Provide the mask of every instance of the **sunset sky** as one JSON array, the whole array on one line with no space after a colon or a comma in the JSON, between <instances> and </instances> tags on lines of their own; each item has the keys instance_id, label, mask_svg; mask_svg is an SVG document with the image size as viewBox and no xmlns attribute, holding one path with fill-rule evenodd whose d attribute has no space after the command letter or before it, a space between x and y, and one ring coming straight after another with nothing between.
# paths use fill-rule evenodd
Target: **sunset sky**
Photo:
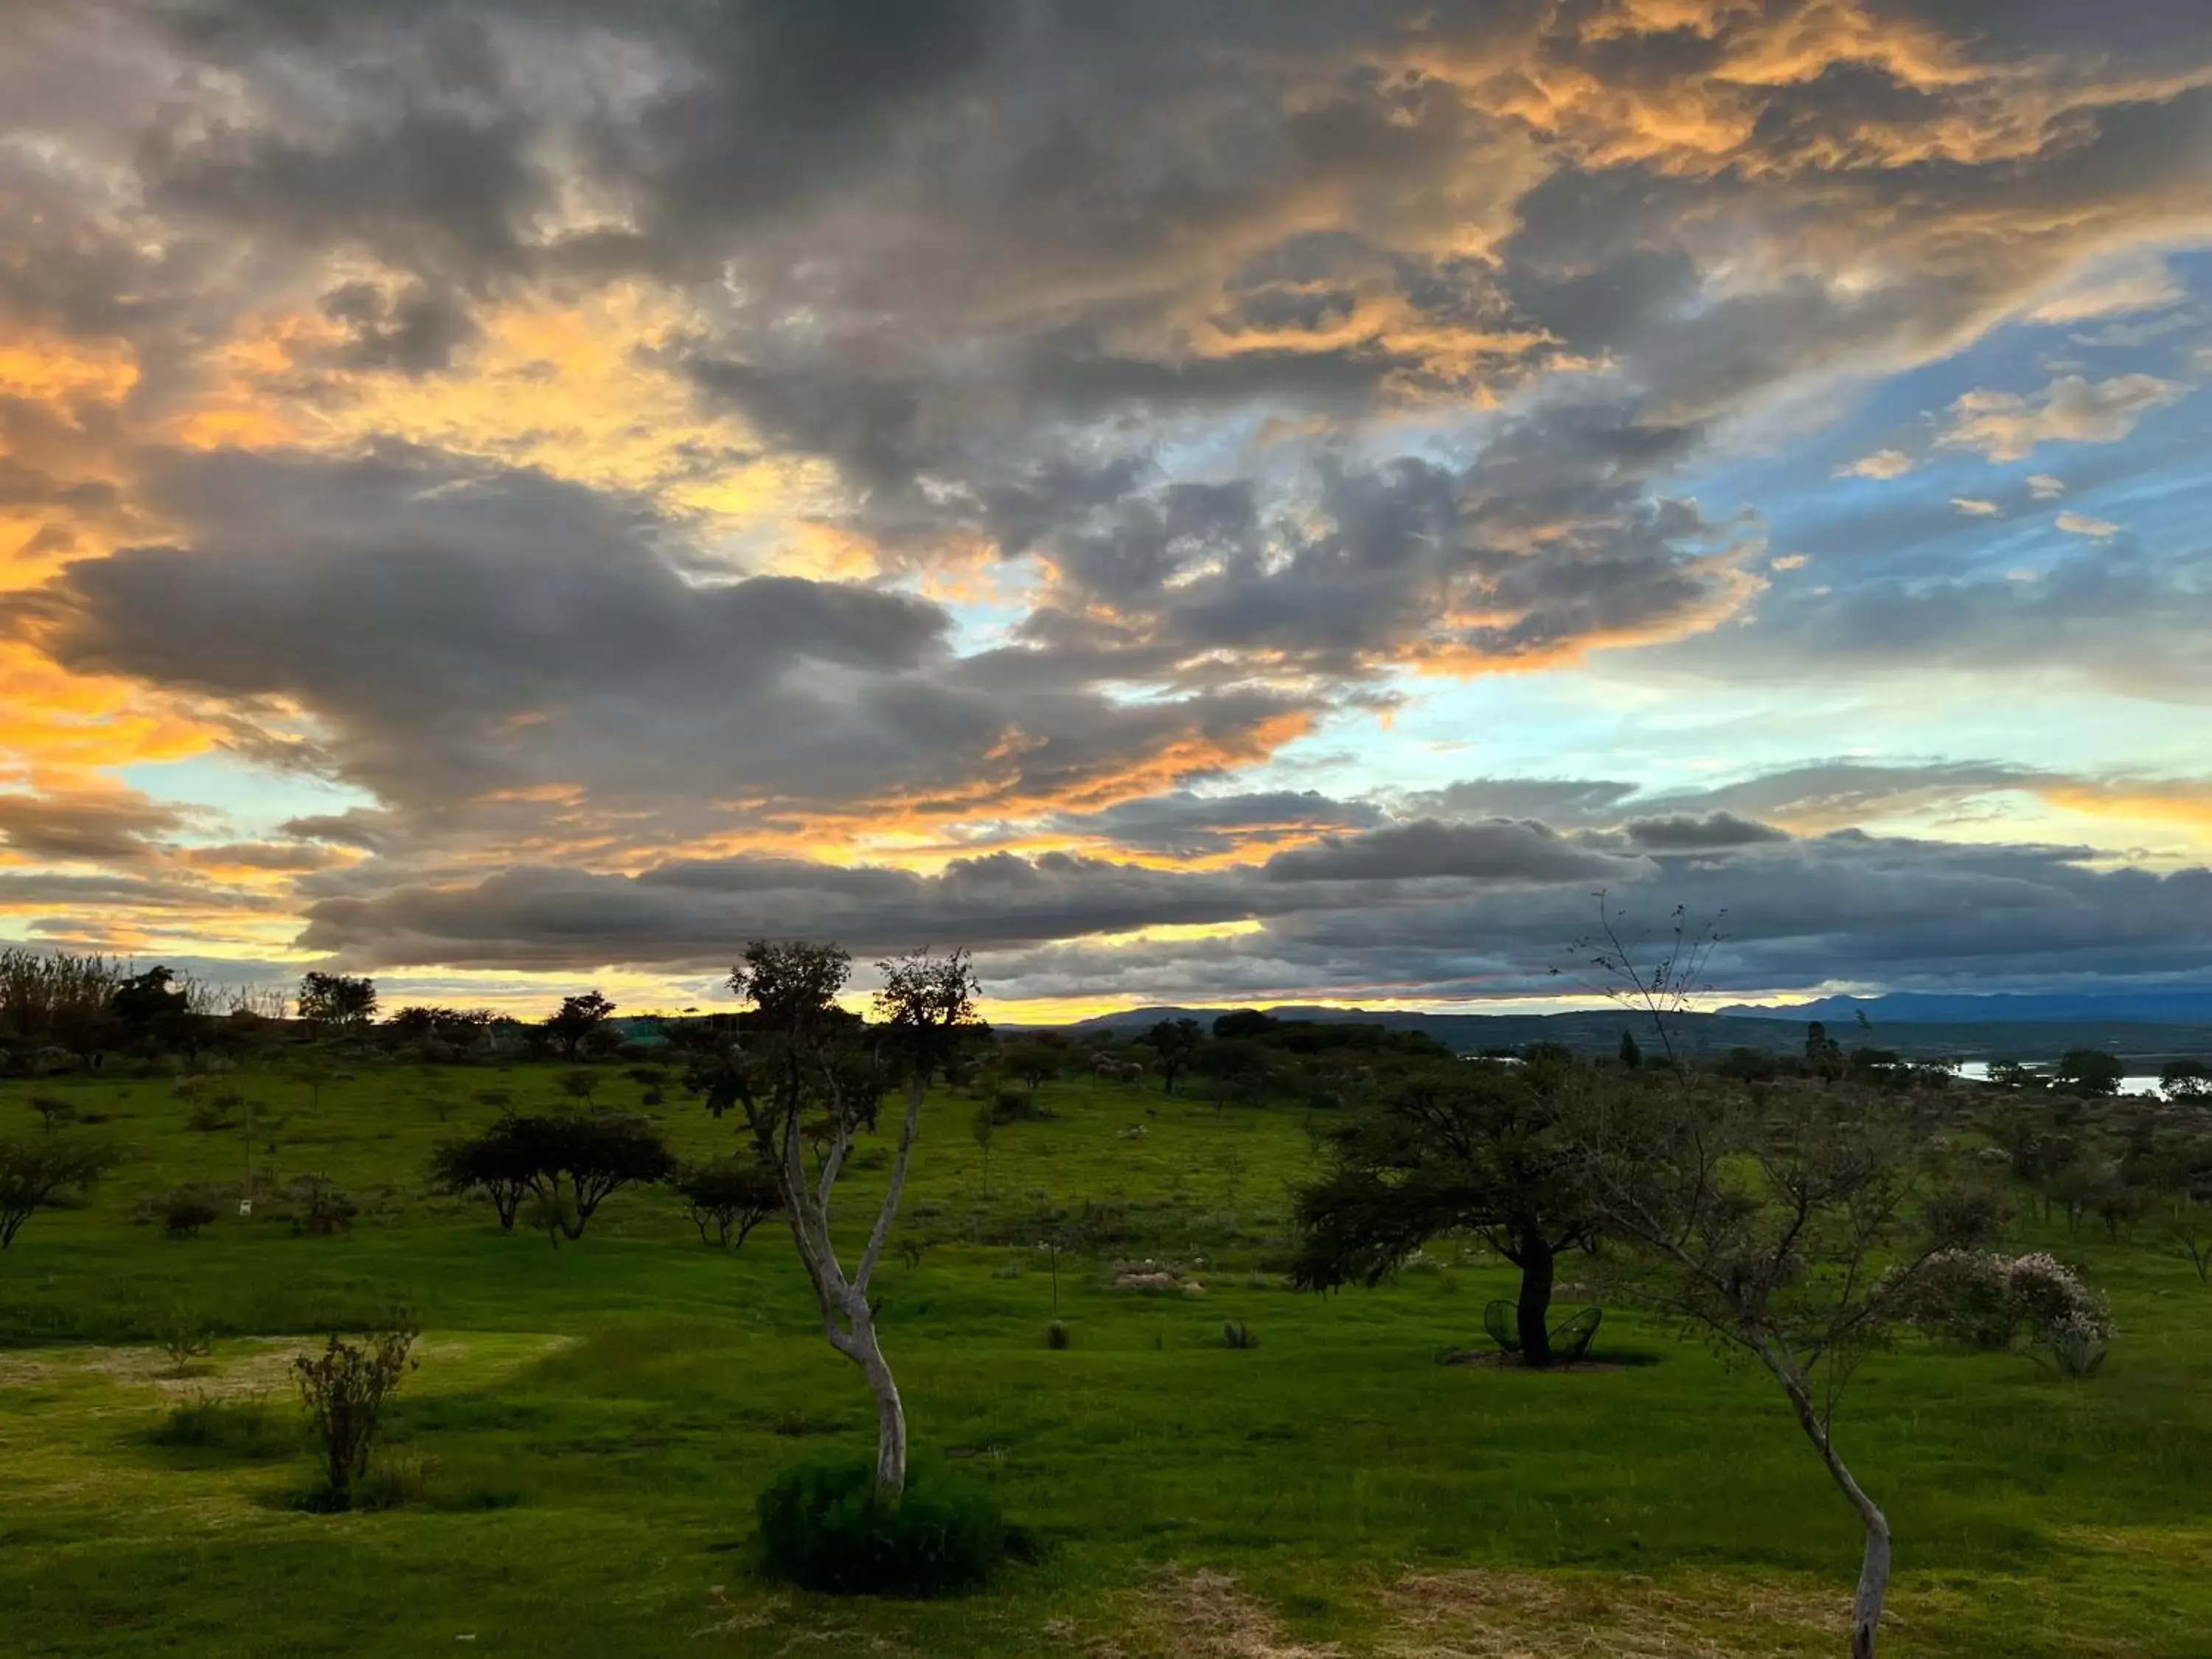
<instances>
[{"instance_id":1,"label":"sunset sky","mask_svg":"<svg viewBox=\"0 0 2212 1659\"><path fill-rule=\"evenodd\" d=\"M170 963L238 984L333 965L376 975L386 999L529 1006L593 983L631 1009L705 1004L749 937L834 937L859 954L969 945L994 1014L1035 1020L1155 1001L1443 1006L1554 995L1600 888L1642 926L1727 911L1713 977L1729 994L2212 981L2212 5L2161 0L1506 0L1479 4L383 0L0 1L0 937Z\"/></svg>"}]
</instances>

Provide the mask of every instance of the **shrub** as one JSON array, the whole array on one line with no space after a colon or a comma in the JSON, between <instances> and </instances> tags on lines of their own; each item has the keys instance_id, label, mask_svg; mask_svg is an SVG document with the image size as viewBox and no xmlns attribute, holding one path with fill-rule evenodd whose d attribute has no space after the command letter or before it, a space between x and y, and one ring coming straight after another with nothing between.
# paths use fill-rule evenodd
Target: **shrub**
<instances>
[{"instance_id":1,"label":"shrub","mask_svg":"<svg viewBox=\"0 0 2212 1659\"><path fill-rule=\"evenodd\" d=\"M31 1109L40 1115L43 1127L49 1132L76 1119L77 1115L76 1106L65 1100L48 1096L33 1096L28 1103Z\"/></svg>"},{"instance_id":2,"label":"shrub","mask_svg":"<svg viewBox=\"0 0 2212 1659\"><path fill-rule=\"evenodd\" d=\"M1954 1250L1932 1259L1916 1300L1915 1321L1968 1346L1992 1349L2023 1344L2049 1348L2058 1368L2070 1376L2093 1376L2114 1330L2105 1299L2067 1266L2045 1252L2011 1258L1984 1252Z\"/></svg>"},{"instance_id":3,"label":"shrub","mask_svg":"<svg viewBox=\"0 0 2212 1659\"><path fill-rule=\"evenodd\" d=\"M2075 1380L2085 1380L2095 1376L2108 1352L2108 1341L2087 1328L2070 1324L2054 1331L2047 1341L2053 1364L2062 1375Z\"/></svg>"},{"instance_id":4,"label":"shrub","mask_svg":"<svg viewBox=\"0 0 2212 1659\"><path fill-rule=\"evenodd\" d=\"M296 1355L292 1367L312 1434L324 1458L326 1484L310 1501L309 1507L338 1511L349 1507L353 1484L367 1470L370 1452L380 1426L385 1405L407 1371L416 1367L410 1353L419 1331L404 1315L355 1344L331 1334L322 1356Z\"/></svg>"},{"instance_id":5,"label":"shrub","mask_svg":"<svg viewBox=\"0 0 2212 1659\"><path fill-rule=\"evenodd\" d=\"M172 1376L184 1377L192 1359L206 1357L211 1351L212 1340L204 1321L191 1310L179 1306L167 1311L155 1322L154 1332L156 1343L170 1361Z\"/></svg>"},{"instance_id":6,"label":"shrub","mask_svg":"<svg viewBox=\"0 0 2212 1659\"><path fill-rule=\"evenodd\" d=\"M308 1176L297 1178L288 1186L285 1194L288 1212L295 1233L325 1237L349 1229L360 1212L360 1205L349 1194L337 1188L325 1176Z\"/></svg>"},{"instance_id":7,"label":"shrub","mask_svg":"<svg viewBox=\"0 0 2212 1659\"><path fill-rule=\"evenodd\" d=\"M903 1495L891 1499L879 1494L872 1462L805 1464L781 1474L758 1499L757 1514L763 1564L771 1574L808 1589L830 1593L931 1596L985 1583L1007 1554L1007 1531L998 1505L984 1492L955 1486L933 1471L914 1468Z\"/></svg>"},{"instance_id":8,"label":"shrub","mask_svg":"<svg viewBox=\"0 0 2212 1659\"><path fill-rule=\"evenodd\" d=\"M995 1125L1008 1125L1018 1122L1044 1121L1051 1115L1036 1103L1033 1095L1025 1088L1006 1085L997 1090L991 1103L991 1112Z\"/></svg>"},{"instance_id":9,"label":"shrub","mask_svg":"<svg viewBox=\"0 0 2212 1659\"><path fill-rule=\"evenodd\" d=\"M243 1103L242 1097L231 1091L194 1100L186 1114L185 1125L188 1129L201 1133L217 1133L234 1127L234 1110Z\"/></svg>"},{"instance_id":10,"label":"shrub","mask_svg":"<svg viewBox=\"0 0 2212 1659\"><path fill-rule=\"evenodd\" d=\"M219 1212L215 1205L202 1194L188 1191L177 1191L165 1195L156 1201L155 1212L160 1216L168 1237L177 1239L196 1238L201 1228L216 1220Z\"/></svg>"},{"instance_id":11,"label":"shrub","mask_svg":"<svg viewBox=\"0 0 2212 1659\"><path fill-rule=\"evenodd\" d=\"M1223 1341L1225 1348L1242 1351L1255 1349L1259 1345L1258 1339L1243 1322L1230 1322L1224 1323L1223 1329Z\"/></svg>"},{"instance_id":12,"label":"shrub","mask_svg":"<svg viewBox=\"0 0 2212 1659\"><path fill-rule=\"evenodd\" d=\"M1054 1320L1049 1323L1047 1328L1047 1340L1048 1348L1056 1351L1065 1351L1072 1346L1072 1337L1068 1328L1063 1321Z\"/></svg>"}]
</instances>

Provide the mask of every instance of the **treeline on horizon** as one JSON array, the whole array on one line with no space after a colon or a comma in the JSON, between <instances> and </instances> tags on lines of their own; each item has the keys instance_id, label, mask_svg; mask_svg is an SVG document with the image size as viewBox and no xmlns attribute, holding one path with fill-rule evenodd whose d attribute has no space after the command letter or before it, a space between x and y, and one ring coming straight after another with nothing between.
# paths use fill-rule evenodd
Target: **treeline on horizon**
<instances>
[{"instance_id":1,"label":"treeline on horizon","mask_svg":"<svg viewBox=\"0 0 2212 1659\"><path fill-rule=\"evenodd\" d=\"M37 1075L101 1066L111 1059L246 1061L283 1047L332 1043L439 1062L514 1057L645 1061L659 1049L705 1047L748 1023L742 1011L619 1018L619 1006L594 988L569 994L545 1018L525 1021L488 1008L411 1004L387 1012L371 977L309 970L294 988L226 988L160 965L137 972L103 955L0 948L0 1075ZM1240 1008L1208 1016L1170 1008L1094 1018L1062 1028L975 1024L974 1033L1020 1055L1032 1083L1074 1071L1125 1077L1133 1065L1170 1091L1188 1077L1224 1098L1255 1097L1275 1085L1271 1055L1285 1060L1351 1054L1527 1060L1558 1052L1615 1064L1643 1065L1646 1017L1620 1009L1540 1016L1382 1014L1371 1018ZM2109 1092L2130 1069L2159 1071L2164 1085L2189 1087L2212 1054L2212 1028L2129 1024L2138 1046L2123 1048L2100 1026L2063 1022L1990 1028L1857 1024L1848 1044L1817 1019L1801 1030L1785 1020L1675 1011L1667 1017L1665 1036L1674 1057L1655 1055L1650 1064L1685 1064L1741 1080L1841 1076L1890 1087L1945 1087L1954 1080L1961 1049L1996 1054L1989 1080L1994 1087ZM1975 1044L1970 1035L1994 1028L2011 1042Z\"/></svg>"}]
</instances>

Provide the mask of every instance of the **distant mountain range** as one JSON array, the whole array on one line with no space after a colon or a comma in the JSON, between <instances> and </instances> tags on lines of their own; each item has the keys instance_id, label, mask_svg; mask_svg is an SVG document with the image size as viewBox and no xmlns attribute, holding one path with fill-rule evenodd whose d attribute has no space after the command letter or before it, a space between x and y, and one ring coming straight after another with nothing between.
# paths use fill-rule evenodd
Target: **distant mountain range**
<instances>
[{"instance_id":1,"label":"distant mountain range","mask_svg":"<svg viewBox=\"0 0 2212 1659\"><path fill-rule=\"evenodd\" d=\"M1856 1023L1861 1011L1876 1025L1890 1022L1963 1024L2014 1023L2027 1021L2095 1021L2212 1023L2212 988L2171 987L2142 990L2039 994L1962 994L1895 993L1868 998L1834 996L1792 1006L1737 1004L1712 1011L1721 1016L1789 1020Z\"/></svg>"},{"instance_id":2,"label":"distant mountain range","mask_svg":"<svg viewBox=\"0 0 2212 1659\"><path fill-rule=\"evenodd\" d=\"M1867 1043L1915 1059L2050 1060L2073 1047L2099 1047L2129 1058L2154 1062L2173 1055L2212 1055L2212 993L2175 993L2200 1000L2174 1005L2202 1012L2164 1018L2136 1014L2124 993L2072 999L1914 996L1834 998L1789 1008L1743 1006L1715 1012L1681 1015L1670 1024L1678 1048L1688 1057L1710 1057L1739 1046L1773 1053L1802 1051L1804 1024L1817 1018L1831 1024L1848 1048ZM1655 1045L1649 1021L1620 1008L1554 1014L1442 1014L1290 1005L1264 1010L1281 1020L1364 1021L1394 1029L1421 1030L1460 1054L1517 1048L1536 1041L1558 1041L1582 1053L1611 1054L1627 1029L1649 1049ZM1208 1026L1228 1008L1153 1006L1096 1016L1063 1029L1134 1035L1164 1019L1190 1017ZM1969 1004L1965 1017L1902 1018L1893 1010L1915 1000L1939 1005ZM2055 1012L2028 1012L2017 1006L2049 1000ZM1856 1012L1863 1006L1873 1030L1859 1031ZM2101 1000L2125 1005L2126 1009L2094 1007Z\"/></svg>"}]
</instances>

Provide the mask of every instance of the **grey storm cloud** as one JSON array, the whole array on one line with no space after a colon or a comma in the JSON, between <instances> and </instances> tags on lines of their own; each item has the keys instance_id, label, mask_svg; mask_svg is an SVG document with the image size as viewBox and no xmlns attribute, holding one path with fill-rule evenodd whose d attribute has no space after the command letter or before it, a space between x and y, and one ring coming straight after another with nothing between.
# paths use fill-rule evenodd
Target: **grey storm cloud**
<instances>
[{"instance_id":1,"label":"grey storm cloud","mask_svg":"<svg viewBox=\"0 0 2212 1659\"><path fill-rule=\"evenodd\" d=\"M1788 832L1723 811L1715 811L1701 817L1686 814L1632 819L1625 826L1626 835L1639 847L1655 852L1705 851L1788 839Z\"/></svg>"},{"instance_id":2,"label":"grey storm cloud","mask_svg":"<svg viewBox=\"0 0 2212 1659\"><path fill-rule=\"evenodd\" d=\"M1540 881L1623 879L1638 874L1632 862L1577 846L1541 823L1524 822L1448 823L1422 818L1353 836L1328 836L1313 847L1278 853L1267 862L1264 874L1273 882L1375 881L1391 882L1441 878Z\"/></svg>"},{"instance_id":3,"label":"grey storm cloud","mask_svg":"<svg viewBox=\"0 0 2212 1659\"><path fill-rule=\"evenodd\" d=\"M45 588L0 600L0 623L33 634L58 660L81 672L121 674L222 699L290 699L319 719L338 775L419 814L496 793L567 786L602 802L653 799L696 807L750 793L798 802L1075 793L1176 750L1194 772L1297 705L1264 691L1231 690L1142 704L1107 700L1057 665L1029 663L1025 652L964 660L951 653L941 607L888 589L787 577L708 580L678 568L650 513L535 473L466 466L395 447L368 458L170 453L150 463L154 499L192 538L73 563Z\"/></svg>"},{"instance_id":4,"label":"grey storm cloud","mask_svg":"<svg viewBox=\"0 0 2212 1659\"><path fill-rule=\"evenodd\" d=\"M1091 814L1063 814L1054 820L1056 828L1098 838L1124 848L1191 859L1232 852L1249 842L1279 835L1374 829L1385 822L1382 810L1372 803L1334 800L1315 790L1202 795L1183 791L1123 802Z\"/></svg>"},{"instance_id":5,"label":"grey storm cloud","mask_svg":"<svg viewBox=\"0 0 2212 1659\"><path fill-rule=\"evenodd\" d=\"M665 866L631 878L523 867L461 889L404 889L317 904L299 944L361 966L506 964L580 971L617 962L692 970L727 962L750 936L837 936L861 952L903 949L923 941L974 945L994 996L1116 994L1143 985L1152 1000L1204 1000L1329 986L1333 992L1444 999L1559 990L1552 969L1577 969L1577 942L1596 921L1591 879L1556 866L1540 878L1462 875L1449 883L1323 864L1304 872L1179 873L1051 854L1031 860L1003 854L954 865L937 877L762 859ZM1656 950L1676 902L1698 923L1718 919L1725 938L1711 969L1717 989L1794 988L1844 979L2023 987L2097 974L2193 974L2212 969L2212 872L2097 871L2084 848L1969 847L1846 833L1723 849L1667 870L1614 860L1605 893L1634 950ZM1258 921L1257 932L1094 947L1074 937L1160 924Z\"/></svg>"}]
</instances>

